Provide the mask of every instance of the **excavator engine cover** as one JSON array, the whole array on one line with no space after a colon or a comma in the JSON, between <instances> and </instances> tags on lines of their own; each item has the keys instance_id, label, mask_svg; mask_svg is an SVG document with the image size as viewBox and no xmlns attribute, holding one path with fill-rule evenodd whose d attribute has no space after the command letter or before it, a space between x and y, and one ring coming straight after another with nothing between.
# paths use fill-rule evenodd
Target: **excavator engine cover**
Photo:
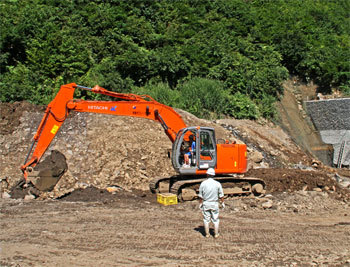
<instances>
[{"instance_id":1,"label":"excavator engine cover","mask_svg":"<svg viewBox=\"0 0 350 267\"><path fill-rule=\"evenodd\" d=\"M64 154L56 150L53 150L50 156L47 157L41 162L35 166L33 171L28 174L28 178L37 189L41 191L48 191L52 190L57 183L66 171L68 168Z\"/></svg>"}]
</instances>

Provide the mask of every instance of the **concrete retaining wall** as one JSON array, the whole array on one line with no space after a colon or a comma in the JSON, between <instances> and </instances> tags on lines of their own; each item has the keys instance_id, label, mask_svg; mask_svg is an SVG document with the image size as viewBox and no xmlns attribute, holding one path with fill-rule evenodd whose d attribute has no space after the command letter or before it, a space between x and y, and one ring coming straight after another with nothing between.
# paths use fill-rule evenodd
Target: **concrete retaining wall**
<instances>
[{"instance_id":1,"label":"concrete retaining wall","mask_svg":"<svg viewBox=\"0 0 350 267\"><path fill-rule=\"evenodd\" d=\"M341 165L350 166L350 98L343 98L341 99L319 100L305 102L308 115L310 116L316 128L320 133L323 142L327 144L332 144L334 152L333 157L333 164L336 166ZM341 150L343 151L342 157L339 157Z\"/></svg>"}]
</instances>

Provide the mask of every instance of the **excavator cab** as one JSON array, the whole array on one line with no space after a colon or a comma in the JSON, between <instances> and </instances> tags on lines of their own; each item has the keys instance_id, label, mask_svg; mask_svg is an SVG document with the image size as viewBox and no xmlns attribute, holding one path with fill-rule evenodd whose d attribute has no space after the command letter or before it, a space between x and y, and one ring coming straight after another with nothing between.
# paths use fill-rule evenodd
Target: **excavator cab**
<instances>
[{"instance_id":1,"label":"excavator cab","mask_svg":"<svg viewBox=\"0 0 350 267\"><path fill-rule=\"evenodd\" d=\"M172 163L175 170L179 173L183 175L189 175L198 174L199 172L207 170L209 168L215 168L217 161L217 155L215 137L215 132L213 128L207 127L188 127L180 130L177 135L174 143L172 149ZM189 157L189 162L186 162L186 157Z\"/></svg>"}]
</instances>

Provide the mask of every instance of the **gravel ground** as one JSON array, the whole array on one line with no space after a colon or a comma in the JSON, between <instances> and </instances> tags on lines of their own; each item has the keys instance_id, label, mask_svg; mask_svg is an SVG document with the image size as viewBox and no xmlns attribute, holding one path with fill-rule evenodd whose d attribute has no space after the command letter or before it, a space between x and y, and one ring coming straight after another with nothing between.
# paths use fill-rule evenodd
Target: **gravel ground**
<instances>
[{"instance_id":1,"label":"gravel ground","mask_svg":"<svg viewBox=\"0 0 350 267\"><path fill-rule=\"evenodd\" d=\"M226 199L227 206L221 213L221 236L217 239L204 237L201 217L197 202L187 202L166 207L156 202L155 196L138 191L134 192L121 191L115 194L108 194L94 202L95 195L105 195L98 189L89 188L84 199L91 198L88 202L74 201L78 196L71 195L69 199L39 201L35 200L30 201L9 199L0 201L1 217L0 266L194 266L270 266L350 266L349 234L350 230L349 205L319 193L289 193L257 199ZM269 201L273 202L271 206L263 206ZM315 203L308 206L308 202Z\"/></svg>"}]
</instances>

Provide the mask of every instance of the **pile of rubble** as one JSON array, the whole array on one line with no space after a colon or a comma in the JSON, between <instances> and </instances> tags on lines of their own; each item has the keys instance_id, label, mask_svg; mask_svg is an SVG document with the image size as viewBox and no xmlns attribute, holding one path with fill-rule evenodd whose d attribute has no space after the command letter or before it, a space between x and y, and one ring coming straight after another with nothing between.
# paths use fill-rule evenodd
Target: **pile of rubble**
<instances>
[{"instance_id":1,"label":"pile of rubble","mask_svg":"<svg viewBox=\"0 0 350 267\"><path fill-rule=\"evenodd\" d=\"M92 186L103 189L113 186L127 190L149 190L149 182L155 177L166 177L175 174L168 156L168 152L173 146L165 134L161 125L156 122L139 118L122 117L98 114L82 113L72 113L62 126L48 150L57 150L63 153L67 160L68 170L62 177L52 192L41 194L42 198L57 198L77 189ZM199 119L188 113L178 110L185 122L191 126L197 125L214 127L216 131L216 137L248 144L249 167L261 173L268 172L270 167L278 168L282 171L277 174L280 179L270 180L268 186L271 192L276 190L275 186L281 183L285 186L291 186L293 170L297 164L311 167L313 159L298 148L288 135L278 127L266 122L239 121L230 119L213 122ZM1 190L10 194L10 190L22 177L20 167L25 160L30 144L44 113L44 108L35 106L24 102L12 104L0 103L1 112L0 131L0 177L3 181ZM298 187L290 190L302 190ZM288 176L283 175L284 169ZM306 177L314 179L311 175ZM308 183L314 183L311 179Z\"/></svg>"}]
</instances>

